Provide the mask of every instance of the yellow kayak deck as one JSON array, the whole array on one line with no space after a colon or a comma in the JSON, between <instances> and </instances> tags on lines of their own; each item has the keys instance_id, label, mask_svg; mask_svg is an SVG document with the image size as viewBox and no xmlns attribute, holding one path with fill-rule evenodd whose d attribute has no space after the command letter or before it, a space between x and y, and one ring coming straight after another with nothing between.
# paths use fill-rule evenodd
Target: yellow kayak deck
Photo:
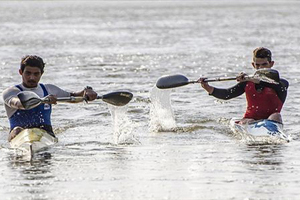
<instances>
[{"instance_id":1,"label":"yellow kayak deck","mask_svg":"<svg viewBox=\"0 0 300 200\"><path fill-rule=\"evenodd\" d=\"M45 131L45 130L37 128L28 128L30 129L25 129L19 133L16 137L11 140L10 144L12 148L19 149L26 152L30 152L30 154L33 154L38 151L44 148L54 144L58 142L58 138L54 137Z\"/></svg>"}]
</instances>

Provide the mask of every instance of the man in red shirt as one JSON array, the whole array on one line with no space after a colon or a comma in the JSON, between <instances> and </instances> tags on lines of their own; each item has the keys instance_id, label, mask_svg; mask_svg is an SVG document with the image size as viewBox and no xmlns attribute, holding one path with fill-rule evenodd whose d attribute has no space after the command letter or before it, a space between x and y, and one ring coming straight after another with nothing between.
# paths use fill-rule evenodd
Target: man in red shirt
<instances>
[{"instance_id":1,"label":"man in red shirt","mask_svg":"<svg viewBox=\"0 0 300 200\"><path fill-rule=\"evenodd\" d=\"M242 73L236 78L239 83L232 87L227 89L223 89L217 88L210 86L206 81L205 83L205 78L200 78L198 81L205 90L211 95L217 98L225 100L231 99L241 95L244 93L246 94L247 104L247 108L243 118L239 123L243 124L250 123L256 120L268 119L282 123L282 120L280 112L285 101L287 94L287 90L289 85L288 81L284 79L280 79L279 84L275 84L269 83L255 79L247 78L246 74ZM269 49L262 47L258 47L253 52L253 59L252 66L257 70L263 68L272 68L274 64L271 51Z\"/></svg>"}]
</instances>

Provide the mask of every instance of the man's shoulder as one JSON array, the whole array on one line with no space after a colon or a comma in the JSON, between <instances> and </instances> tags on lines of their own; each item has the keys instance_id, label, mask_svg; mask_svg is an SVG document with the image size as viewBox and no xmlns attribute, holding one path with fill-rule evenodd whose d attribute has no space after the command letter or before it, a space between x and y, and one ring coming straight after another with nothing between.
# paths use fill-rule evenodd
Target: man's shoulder
<instances>
[{"instance_id":1,"label":"man's shoulder","mask_svg":"<svg viewBox=\"0 0 300 200\"><path fill-rule=\"evenodd\" d=\"M61 89L59 87L53 84L46 84L40 83L43 85L48 89Z\"/></svg>"},{"instance_id":2,"label":"man's shoulder","mask_svg":"<svg viewBox=\"0 0 300 200\"><path fill-rule=\"evenodd\" d=\"M16 85L12 86L11 86L7 88L3 91L3 93L16 92L20 92L20 90L17 86L16 88Z\"/></svg>"},{"instance_id":3,"label":"man's shoulder","mask_svg":"<svg viewBox=\"0 0 300 200\"><path fill-rule=\"evenodd\" d=\"M50 94L59 95L59 97L62 93L63 95L64 96L69 95L69 92L68 92L53 84L44 84L45 87Z\"/></svg>"},{"instance_id":4,"label":"man's shoulder","mask_svg":"<svg viewBox=\"0 0 300 200\"><path fill-rule=\"evenodd\" d=\"M286 87L290 86L289 85L289 82L285 79L284 78L280 78L280 83Z\"/></svg>"},{"instance_id":5,"label":"man's shoulder","mask_svg":"<svg viewBox=\"0 0 300 200\"><path fill-rule=\"evenodd\" d=\"M20 91L20 89L15 86L11 86L7 88L2 92L2 95L4 99L8 97L17 95Z\"/></svg>"}]
</instances>

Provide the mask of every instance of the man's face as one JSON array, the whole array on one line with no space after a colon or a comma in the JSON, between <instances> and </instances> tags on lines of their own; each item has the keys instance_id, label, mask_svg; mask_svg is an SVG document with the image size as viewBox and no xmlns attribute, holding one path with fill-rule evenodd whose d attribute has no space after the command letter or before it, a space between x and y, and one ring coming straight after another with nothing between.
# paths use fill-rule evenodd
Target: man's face
<instances>
[{"instance_id":1,"label":"man's face","mask_svg":"<svg viewBox=\"0 0 300 200\"><path fill-rule=\"evenodd\" d=\"M23 72L22 72L20 68L19 72L22 77L23 85L28 88L32 88L37 87L38 84L42 75L42 74L41 70L37 67L26 66Z\"/></svg>"},{"instance_id":2,"label":"man's face","mask_svg":"<svg viewBox=\"0 0 300 200\"><path fill-rule=\"evenodd\" d=\"M273 66L274 62L275 61L268 61L268 59L266 58L254 58L252 64L255 69L266 68L271 68Z\"/></svg>"}]
</instances>

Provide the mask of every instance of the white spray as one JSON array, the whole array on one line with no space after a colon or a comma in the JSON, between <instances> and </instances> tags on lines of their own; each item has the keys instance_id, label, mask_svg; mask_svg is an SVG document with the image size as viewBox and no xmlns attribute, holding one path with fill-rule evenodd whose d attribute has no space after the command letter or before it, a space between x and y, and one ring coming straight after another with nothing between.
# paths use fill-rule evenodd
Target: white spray
<instances>
[{"instance_id":1,"label":"white spray","mask_svg":"<svg viewBox=\"0 0 300 200\"><path fill-rule=\"evenodd\" d=\"M151 103L150 108L150 131L154 132L165 131L172 131L176 128L176 124L174 114L172 109L171 102L170 98L171 90L161 90L154 86L151 91L150 96Z\"/></svg>"},{"instance_id":2,"label":"white spray","mask_svg":"<svg viewBox=\"0 0 300 200\"><path fill-rule=\"evenodd\" d=\"M139 142L134 136L133 129L134 131L134 123L130 119L127 114L127 106L119 107L117 107L109 105L109 109L112 117L112 121L114 133L114 143L117 144L130 144L139 143Z\"/></svg>"}]
</instances>

